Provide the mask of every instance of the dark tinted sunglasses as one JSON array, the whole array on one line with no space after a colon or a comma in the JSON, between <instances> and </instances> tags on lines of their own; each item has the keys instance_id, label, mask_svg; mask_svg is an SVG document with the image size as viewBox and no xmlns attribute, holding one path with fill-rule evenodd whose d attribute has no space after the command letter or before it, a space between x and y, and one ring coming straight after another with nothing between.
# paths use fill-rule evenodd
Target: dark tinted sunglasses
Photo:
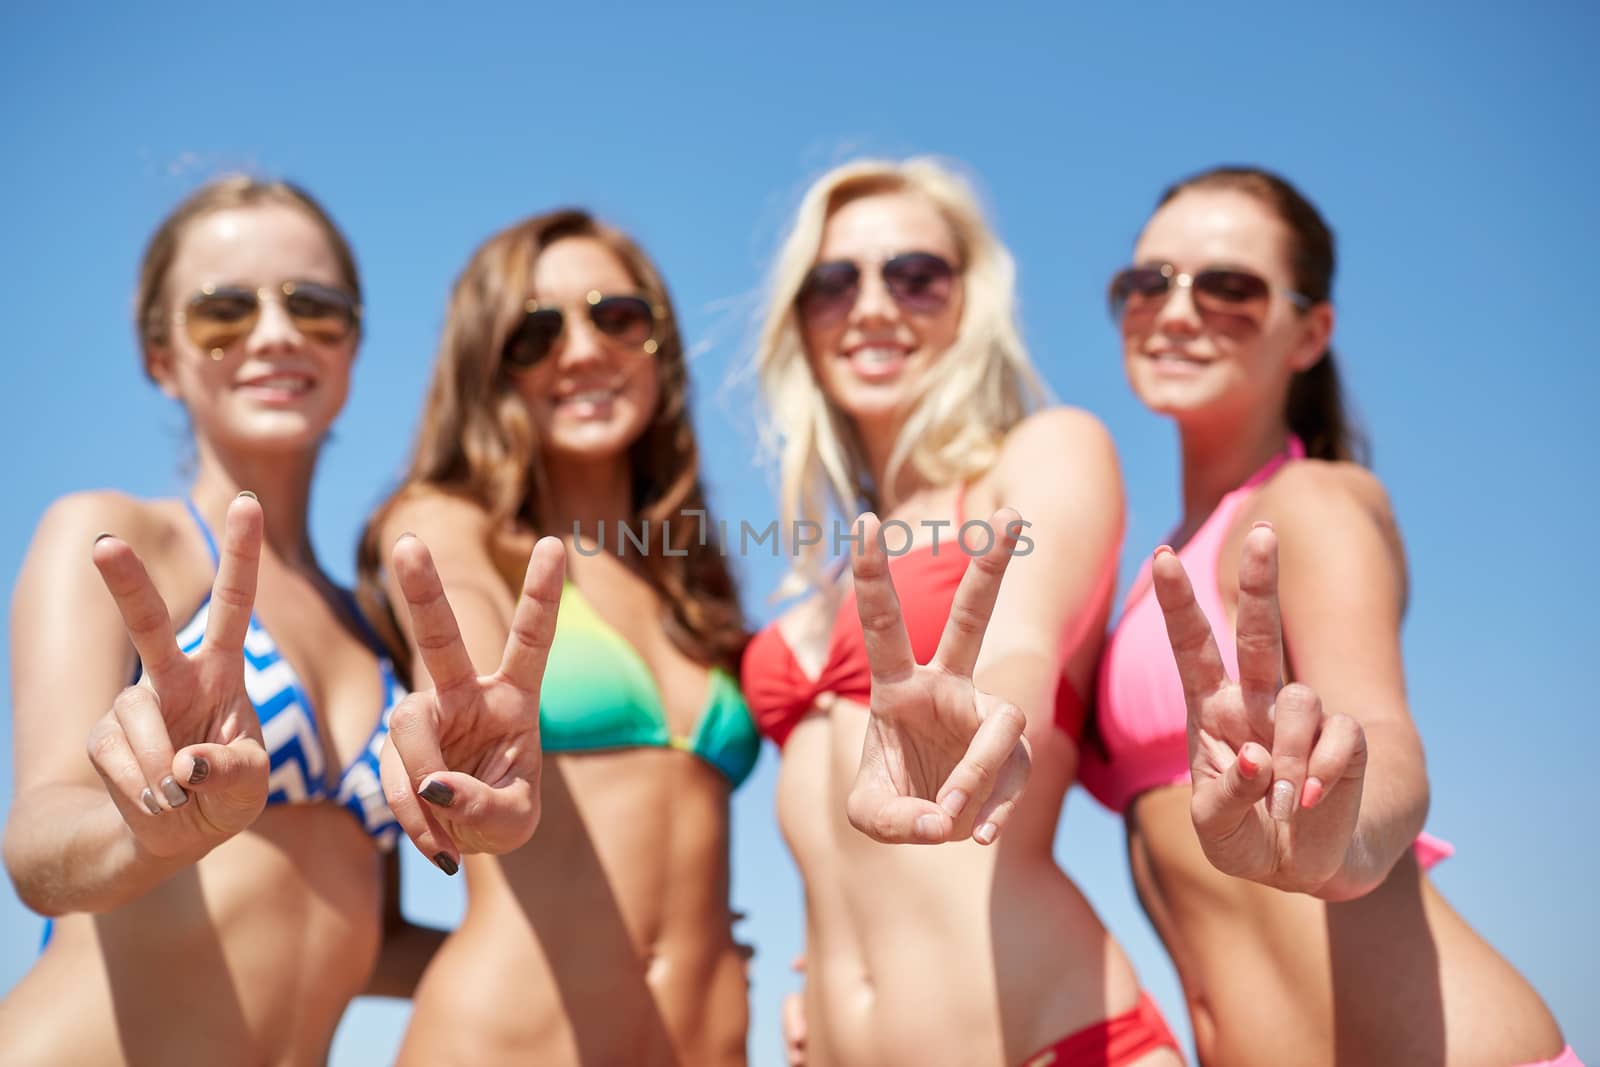
<instances>
[{"instance_id":1,"label":"dark tinted sunglasses","mask_svg":"<svg viewBox=\"0 0 1600 1067\"><path fill-rule=\"evenodd\" d=\"M1182 273L1170 264L1127 267L1116 274L1110 283L1108 297L1112 318L1120 322L1126 314L1149 310L1165 302L1173 287L1188 287L1197 309L1237 314L1250 304L1267 300L1273 291L1267 280L1252 272L1231 268L1207 268L1191 274ZM1308 297L1292 290L1283 290L1285 297L1301 311L1315 303Z\"/></svg>"},{"instance_id":2,"label":"dark tinted sunglasses","mask_svg":"<svg viewBox=\"0 0 1600 1067\"><path fill-rule=\"evenodd\" d=\"M352 335L360 320L361 308L349 293L335 287L304 281L287 281L275 286L252 290L241 286L207 285L178 311L177 319L194 345L219 361L230 346L249 336L259 322L263 300L271 296L279 299L297 331L309 340L330 344L342 343Z\"/></svg>"},{"instance_id":3,"label":"dark tinted sunglasses","mask_svg":"<svg viewBox=\"0 0 1600 1067\"><path fill-rule=\"evenodd\" d=\"M654 355L659 346L655 333L665 312L645 298L637 295L605 295L596 290L586 293L584 306L591 324L604 337L620 346ZM506 364L519 369L529 368L543 361L551 354L565 329L565 313L560 307L540 304L533 299L525 303L525 317L508 339L502 357Z\"/></svg>"},{"instance_id":4,"label":"dark tinted sunglasses","mask_svg":"<svg viewBox=\"0 0 1600 1067\"><path fill-rule=\"evenodd\" d=\"M880 272L885 288L899 306L913 313L930 314L940 311L948 304L956 272L949 262L936 254L921 252L905 252L882 261ZM848 314L859 298L862 275L861 265L849 260L819 262L808 273L798 293L796 305L802 318L814 323L837 321Z\"/></svg>"}]
</instances>

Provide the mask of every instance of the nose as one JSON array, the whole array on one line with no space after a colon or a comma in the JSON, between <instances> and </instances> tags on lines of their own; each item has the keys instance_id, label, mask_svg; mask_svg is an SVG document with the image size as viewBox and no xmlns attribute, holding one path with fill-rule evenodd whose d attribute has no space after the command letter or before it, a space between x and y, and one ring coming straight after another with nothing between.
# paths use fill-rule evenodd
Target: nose
<instances>
[{"instance_id":1,"label":"nose","mask_svg":"<svg viewBox=\"0 0 1600 1067\"><path fill-rule=\"evenodd\" d=\"M1201 327L1200 316L1192 298L1192 285L1187 275L1181 275L1174 279L1165 299L1157 309L1155 325L1158 330L1171 333L1196 333Z\"/></svg>"},{"instance_id":2,"label":"nose","mask_svg":"<svg viewBox=\"0 0 1600 1067\"><path fill-rule=\"evenodd\" d=\"M879 270L863 267L857 298L851 310L850 320L852 325L862 326L877 325L897 320L899 316L898 306L884 284Z\"/></svg>"},{"instance_id":3,"label":"nose","mask_svg":"<svg viewBox=\"0 0 1600 1067\"><path fill-rule=\"evenodd\" d=\"M612 353L604 338L587 314L587 306L566 311L563 334L558 343L557 358L561 366L568 368L580 368L594 365L612 358Z\"/></svg>"},{"instance_id":4,"label":"nose","mask_svg":"<svg viewBox=\"0 0 1600 1067\"><path fill-rule=\"evenodd\" d=\"M291 350L303 344L304 339L284 306L281 295L275 292L257 294L261 301L259 318L247 340L247 349L251 354L275 351Z\"/></svg>"}]
</instances>

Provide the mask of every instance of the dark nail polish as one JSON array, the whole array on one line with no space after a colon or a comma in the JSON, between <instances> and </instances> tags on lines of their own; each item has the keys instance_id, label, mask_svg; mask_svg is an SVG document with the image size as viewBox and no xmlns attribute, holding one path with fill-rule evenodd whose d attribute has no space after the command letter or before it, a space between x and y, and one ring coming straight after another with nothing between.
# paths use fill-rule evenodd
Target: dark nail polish
<instances>
[{"instance_id":1,"label":"dark nail polish","mask_svg":"<svg viewBox=\"0 0 1600 1067\"><path fill-rule=\"evenodd\" d=\"M163 794L172 808L178 808L187 803L189 798L187 793L177 782L173 776L168 775L160 782L160 787Z\"/></svg>"},{"instance_id":2,"label":"dark nail polish","mask_svg":"<svg viewBox=\"0 0 1600 1067\"><path fill-rule=\"evenodd\" d=\"M94 538L94 545L105 539L114 535L109 532L101 532Z\"/></svg>"},{"instance_id":3,"label":"dark nail polish","mask_svg":"<svg viewBox=\"0 0 1600 1067\"><path fill-rule=\"evenodd\" d=\"M447 785L436 780L431 780L418 792L421 798L436 806L443 807L448 807L452 804L454 796L453 789Z\"/></svg>"},{"instance_id":4,"label":"dark nail polish","mask_svg":"<svg viewBox=\"0 0 1600 1067\"><path fill-rule=\"evenodd\" d=\"M208 761L203 757L196 756L193 761L193 768L189 780L189 785L196 785L205 781L209 776L210 770Z\"/></svg>"},{"instance_id":5,"label":"dark nail polish","mask_svg":"<svg viewBox=\"0 0 1600 1067\"><path fill-rule=\"evenodd\" d=\"M455 875L459 868L458 863L447 854L443 852L439 852L433 858L434 862L443 872L450 876Z\"/></svg>"},{"instance_id":6,"label":"dark nail polish","mask_svg":"<svg viewBox=\"0 0 1600 1067\"><path fill-rule=\"evenodd\" d=\"M150 813L154 815L158 815L162 813L162 809L152 789L146 787L142 792L140 796L141 801Z\"/></svg>"}]
</instances>

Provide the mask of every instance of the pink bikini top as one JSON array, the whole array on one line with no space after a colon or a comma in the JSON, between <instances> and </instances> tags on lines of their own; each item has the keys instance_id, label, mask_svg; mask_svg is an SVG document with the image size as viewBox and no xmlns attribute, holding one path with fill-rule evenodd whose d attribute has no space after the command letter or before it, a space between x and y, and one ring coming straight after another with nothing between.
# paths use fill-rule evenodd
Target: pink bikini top
<instances>
[{"instance_id":1,"label":"pink bikini top","mask_svg":"<svg viewBox=\"0 0 1600 1067\"><path fill-rule=\"evenodd\" d=\"M1187 710L1161 610L1151 587L1151 559L1147 557L1132 585L1121 617L1109 638L1100 663L1095 724L1104 754L1091 742L1083 746L1078 779L1097 800L1114 812L1122 813L1136 796L1150 789L1190 781L1186 734ZM1219 592L1217 564L1224 538L1253 491L1285 464L1305 457L1303 443L1291 435L1286 452L1275 457L1237 488L1225 495L1208 518L1178 554L1190 578L1198 604L1210 622L1220 654L1230 676L1237 677L1237 654L1234 631ZM1415 846L1425 869L1454 852L1448 843L1423 833Z\"/></svg>"}]
</instances>

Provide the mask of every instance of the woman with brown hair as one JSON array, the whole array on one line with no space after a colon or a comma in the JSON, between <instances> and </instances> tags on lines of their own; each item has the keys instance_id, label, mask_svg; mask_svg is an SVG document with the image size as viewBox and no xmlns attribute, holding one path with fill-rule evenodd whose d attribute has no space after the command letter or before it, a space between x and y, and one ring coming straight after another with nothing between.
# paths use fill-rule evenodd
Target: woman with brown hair
<instances>
[{"instance_id":1,"label":"woman with brown hair","mask_svg":"<svg viewBox=\"0 0 1600 1067\"><path fill-rule=\"evenodd\" d=\"M459 626L469 657L444 666L439 695L490 664L512 629L514 592L541 534L566 544L566 576L557 601L537 720L506 726L498 742L465 721L397 712L385 770L396 812L422 851L449 874L466 857L468 911L419 984L403 1062L436 1063L743 1063L747 1027L745 965L730 932L729 799L758 756L758 740L733 675L746 637L733 583L711 529L690 418L684 348L665 285L645 253L626 235L577 209L528 218L484 242L455 283L421 431L404 485L370 520L361 558L362 593L376 609L405 600L423 621L431 609L444 634ZM403 638L419 689L442 665L429 655L433 621L407 627ZM532 786L485 827L493 790L518 777ZM536 554L527 581L538 587L560 553ZM382 552L397 541L391 574L379 567Z\"/></svg>"},{"instance_id":2,"label":"woman with brown hair","mask_svg":"<svg viewBox=\"0 0 1600 1067\"><path fill-rule=\"evenodd\" d=\"M1495 1065L1577 1061L1539 995L1443 899L1424 872L1449 849L1421 833L1430 795L1422 747L1406 701L1399 633L1407 596L1406 561L1392 509L1347 422L1332 351L1334 239L1316 208L1284 179L1255 168L1217 168L1169 188L1138 239L1134 263L1111 281L1110 298L1129 382L1144 405L1176 421L1182 450L1183 521L1138 577L1106 652L1100 675L1096 745L1087 746L1083 781L1109 808L1125 813L1135 886L1184 983L1201 1062L1232 1065Z\"/></svg>"},{"instance_id":3,"label":"woman with brown hair","mask_svg":"<svg viewBox=\"0 0 1600 1067\"><path fill-rule=\"evenodd\" d=\"M404 692L350 596L322 572L306 518L318 452L345 402L361 331L361 288L350 246L323 209L299 187L236 176L205 184L169 214L148 243L140 271L135 326L146 375L189 416L197 469L186 500L138 500L113 491L79 492L55 502L42 519L16 585L12 632L15 797L5 833L5 863L24 904L55 919L39 961L0 1004L0 1045L6 1063L322 1062L347 1003L361 992L407 996L441 935L404 924L394 898L396 824L385 804L378 763L390 710Z\"/></svg>"}]
</instances>

